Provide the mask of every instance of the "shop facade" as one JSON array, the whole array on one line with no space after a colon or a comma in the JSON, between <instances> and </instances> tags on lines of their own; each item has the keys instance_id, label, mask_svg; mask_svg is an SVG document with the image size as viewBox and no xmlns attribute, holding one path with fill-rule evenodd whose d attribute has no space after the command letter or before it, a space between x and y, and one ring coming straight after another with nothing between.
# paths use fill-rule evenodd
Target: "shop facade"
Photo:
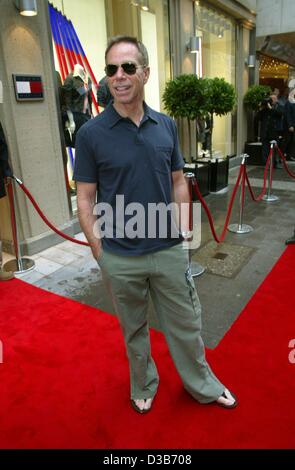
<instances>
[{"instance_id":1,"label":"shop facade","mask_svg":"<svg viewBox=\"0 0 295 470\"><path fill-rule=\"evenodd\" d=\"M286 0L272 4L272 8L269 8L269 2L266 0L257 0L257 8L259 13L257 20L256 48L257 56L259 59L259 83L270 86L273 90L277 89L282 94L288 86L290 81L295 79L295 40L294 23L295 5L292 0Z\"/></svg>"},{"instance_id":2,"label":"shop facade","mask_svg":"<svg viewBox=\"0 0 295 470\"><path fill-rule=\"evenodd\" d=\"M183 73L195 73L202 77L222 77L235 86L238 98L234 114L215 119L213 145L223 156L241 153L246 139L246 123L242 100L249 83L249 70L245 65L245 59L251 51L251 37L255 23L255 14L252 8L253 2L222 1L160 0L139 1L119 0L53 0L51 6L62 14L65 19L73 24L94 76L93 91L96 96L96 84L104 75L104 52L108 37L120 34L126 34L139 37L147 46L150 56L151 78L146 87L145 98L148 104L156 110L164 112L162 96L167 80ZM4 99L0 107L0 118L6 133L14 173L23 180L50 221L60 229L72 235L79 230L75 209L74 195L70 194L65 179L64 164L65 156L56 72L64 75L71 70L70 59L65 55L67 70L62 71L52 29L52 25L47 2L40 0L36 1L38 13L36 17L21 17L11 0L3 0L2 5L2 15L0 19L0 78L2 82ZM17 196L19 231L24 253L33 254L61 240L50 230L39 217L25 196L18 191ZM16 99L12 74L35 75L42 77L43 100L21 102ZM8 201L4 198L0 200L0 235L7 251L12 251ZM183 152L187 147L187 129L180 121L179 131ZM190 52L188 45L192 37L201 38L198 54ZM98 111L93 107L94 116ZM72 63L77 58L73 54ZM199 149L195 144L195 153ZM69 175L72 169L67 167Z\"/></svg>"}]
</instances>

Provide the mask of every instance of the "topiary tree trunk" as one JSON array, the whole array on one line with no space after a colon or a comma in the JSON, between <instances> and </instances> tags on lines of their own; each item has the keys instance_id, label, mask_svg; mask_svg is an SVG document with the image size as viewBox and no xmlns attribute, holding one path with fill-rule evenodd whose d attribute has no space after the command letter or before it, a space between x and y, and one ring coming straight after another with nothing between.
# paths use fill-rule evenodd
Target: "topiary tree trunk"
<instances>
[{"instance_id":1,"label":"topiary tree trunk","mask_svg":"<svg viewBox=\"0 0 295 470\"><path fill-rule=\"evenodd\" d=\"M210 119L210 158L212 158L213 153L212 138L213 134L214 122L214 114L221 116L225 115L232 111L234 108L236 100L236 94L233 85L227 82L222 78L214 77L216 78L205 78L203 79L205 86L204 85L205 93L206 109L207 115Z\"/></svg>"},{"instance_id":2,"label":"topiary tree trunk","mask_svg":"<svg viewBox=\"0 0 295 470\"><path fill-rule=\"evenodd\" d=\"M181 75L167 82L163 95L163 100L164 106L168 113L170 115L175 118L185 118L188 125L189 151L189 161L191 160L192 154L191 131L191 121L195 121L196 119L204 116L205 99L204 88L204 81L193 74L188 74L186 75Z\"/></svg>"}]
</instances>

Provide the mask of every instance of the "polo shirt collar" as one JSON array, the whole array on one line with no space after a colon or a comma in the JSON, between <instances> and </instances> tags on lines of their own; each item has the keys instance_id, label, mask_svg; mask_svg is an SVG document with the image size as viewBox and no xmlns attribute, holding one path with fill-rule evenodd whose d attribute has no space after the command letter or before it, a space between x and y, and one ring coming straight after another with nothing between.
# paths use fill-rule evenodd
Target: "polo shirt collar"
<instances>
[{"instance_id":1,"label":"polo shirt collar","mask_svg":"<svg viewBox=\"0 0 295 470\"><path fill-rule=\"evenodd\" d=\"M110 103L105 110L104 113L106 113L105 117L107 118L107 121L110 128L114 127L120 120L125 119L125 118L120 115L115 109L113 105L113 103ZM153 121L157 124L158 124L158 120L157 113L152 109L144 102L143 104L144 110L144 116L142 122L147 121L145 120L150 119Z\"/></svg>"},{"instance_id":2,"label":"polo shirt collar","mask_svg":"<svg viewBox=\"0 0 295 470\"><path fill-rule=\"evenodd\" d=\"M159 121L158 118L157 113L144 102L143 104L144 108L144 117L146 116L148 118L152 120L153 120L157 125Z\"/></svg>"}]
</instances>

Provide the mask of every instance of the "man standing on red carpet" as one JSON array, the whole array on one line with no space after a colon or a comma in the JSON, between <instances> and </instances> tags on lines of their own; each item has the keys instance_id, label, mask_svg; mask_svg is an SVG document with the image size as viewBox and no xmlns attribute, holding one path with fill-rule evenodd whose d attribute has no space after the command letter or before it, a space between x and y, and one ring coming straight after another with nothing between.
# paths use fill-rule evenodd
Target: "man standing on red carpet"
<instances>
[{"instance_id":1,"label":"man standing on red carpet","mask_svg":"<svg viewBox=\"0 0 295 470\"><path fill-rule=\"evenodd\" d=\"M144 101L144 87L149 77L148 55L145 46L135 38L123 36L110 39L105 55L106 66L105 71L113 100L99 116L85 124L78 133L76 143L76 159L73 179L77 182L78 213L81 226L91 247L93 255L101 268L103 280L112 298L123 332L130 366L131 404L138 413L145 413L150 410L159 385L159 378L156 366L151 354L147 310L149 296L151 297L174 362L186 390L200 403L214 403L227 408L233 408L238 404L233 394L216 378L205 359L204 346L200 333L201 327L201 307L188 265L188 258L181 242L190 236L188 217L181 217L176 236L173 232L176 223L167 209L173 202L179 206L189 202L189 193L183 173L183 159L180 153L175 123L172 119L149 108ZM166 209L166 225L171 228L163 232L163 212L149 214L150 203ZM97 192L99 204L95 208Z\"/></svg>"}]
</instances>

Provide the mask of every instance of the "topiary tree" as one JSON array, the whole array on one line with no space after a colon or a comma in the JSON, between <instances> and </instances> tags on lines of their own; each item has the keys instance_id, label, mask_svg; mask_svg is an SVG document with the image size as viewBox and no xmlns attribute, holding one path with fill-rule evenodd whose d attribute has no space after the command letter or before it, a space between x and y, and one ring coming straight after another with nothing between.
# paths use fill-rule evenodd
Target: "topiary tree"
<instances>
[{"instance_id":1,"label":"topiary tree","mask_svg":"<svg viewBox=\"0 0 295 470\"><path fill-rule=\"evenodd\" d=\"M171 116L186 118L188 123L189 135L189 149L191 158L191 142L190 121L197 119L204 119L209 116L210 126L210 155L212 158L212 142L213 120L214 114L221 116L233 110L235 104L236 98L234 87L222 78L199 78L192 73L187 75L181 75L174 79L167 82L163 96L164 107Z\"/></svg>"},{"instance_id":2,"label":"topiary tree","mask_svg":"<svg viewBox=\"0 0 295 470\"><path fill-rule=\"evenodd\" d=\"M225 115L232 111L235 105L236 101L236 94L233 85L227 82L222 78L215 77L215 78L203 78L205 93L205 103L206 101L205 114L209 116L210 126L210 157L212 157L212 138L214 122L213 121L214 114L221 116Z\"/></svg>"},{"instance_id":3,"label":"topiary tree","mask_svg":"<svg viewBox=\"0 0 295 470\"><path fill-rule=\"evenodd\" d=\"M271 89L269 86L261 85L251 85L248 89L244 96L243 102L246 107L247 108L253 111L257 112L262 101L265 98L271 93Z\"/></svg>"},{"instance_id":4,"label":"topiary tree","mask_svg":"<svg viewBox=\"0 0 295 470\"><path fill-rule=\"evenodd\" d=\"M188 124L189 138L189 159L192 155L191 132L190 122L200 117L205 115L206 103L205 85L204 81L193 74L183 74L167 82L165 88L163 95L163 100L164 106L168 113L175 118L186 118Z\"/></svg>"}]
</instances>

